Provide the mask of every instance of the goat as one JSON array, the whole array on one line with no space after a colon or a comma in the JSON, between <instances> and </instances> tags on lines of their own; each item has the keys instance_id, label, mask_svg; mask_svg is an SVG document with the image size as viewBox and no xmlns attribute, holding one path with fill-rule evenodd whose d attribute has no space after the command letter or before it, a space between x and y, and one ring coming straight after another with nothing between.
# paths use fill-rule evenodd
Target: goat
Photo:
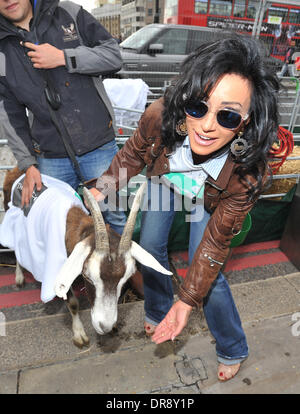
<instances>
[{"instance_id":1,"label":"goat","mask_svg":"<svg viewBox=\"0 0 300 414\"><path fill-rule=\"evenodd\" d=\"M144 183L138 190L133 202L131 210L123 232L122 237L105 223L98 204L88 189L83 189L85 202L90 210L91 216L87 215L80 207L73 206L68 210L66 222L65 244L68 257L56 278L55 287L55 292L58 297L65 299L72 317L73 341L76 346L80 347L89 345L89 341L79 316L79 303L72 290L72 284L78 276L82 274L91 308L91 316L92 324L97 333L102 335L111 331L117 321L118 305L121 290L125 283L136 271L136 260L142 264L153 268L158 271L167 275L173 274L161 266L157 260L131 239L133 233L137 215L146 183ZM16 178L16 171L7 172L4 184L5 203L7 207L12 185ZM20 266L17 262L16 277L16 285L22 285L25 280Z\"/></svg>"}]
</instances>

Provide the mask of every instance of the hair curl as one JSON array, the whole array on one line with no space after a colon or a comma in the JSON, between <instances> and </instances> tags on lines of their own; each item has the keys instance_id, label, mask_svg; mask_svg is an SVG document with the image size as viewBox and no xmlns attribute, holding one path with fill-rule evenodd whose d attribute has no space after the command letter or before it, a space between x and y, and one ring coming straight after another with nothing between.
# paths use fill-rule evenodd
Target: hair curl
<instances>
[{"instance_id":1,"label":"hair curl","mask_svg":"<svg viewBox=\"0 0 300 414\"><path fill-rule=\"evenodd\" d=\"M267 156L270 148L276 140L278 128L278 101L279 81L276 75L272 74L264 65L264 53L258 42L251 37L231 34L223 39L203 44L188 56L183 63L181 71L174 84L165 92L164 99L165 110L163 114L162 131L162 141L165 146L172 149L176 143L184 139L176 133L176 123L185 117L184 108L188 102L204 99L208 97L212 89L221 76L232 73L237 74L249 80L252 86L251 102L249 111L250 119L248 123L244 125L244 137L247 141L249 146L245 154L237 157L231 155L234 161L239 164L237 171L241 179L245 179L246 174L252 174L256 179L257 183L255 187L250 185L249 195L253 196L262 190L263 175L268 167ZM229 144L213 155L217 155L228 148Z\"/></svg>"}]
</instances>

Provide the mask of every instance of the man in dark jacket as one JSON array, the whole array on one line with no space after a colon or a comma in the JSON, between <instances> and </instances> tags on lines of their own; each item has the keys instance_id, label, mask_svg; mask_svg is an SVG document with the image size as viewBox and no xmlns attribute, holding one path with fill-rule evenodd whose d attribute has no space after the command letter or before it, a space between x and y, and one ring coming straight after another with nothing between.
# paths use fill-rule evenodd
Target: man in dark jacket
<instances>
[{"instance_id":1,"label":"man in dark jacket","mask_svg":"<svg viewBox=\"0 0 300 414\"><path fill-rule=\"evenodd\" d=\"M67 182L75 188L78 186L80 179L70 160L60 132L64 130L79 164L84 179L88 180L101 175L108 167L117 150L115 139L113 110L100 76L118 71L122 65L118 44L93 16L74 3L55 0L0 0L0 119L10 147L18 163L18 167L26 173L21 203L28 203L35 185L39 191L41 184L41 172ZM107 211L105 219L121 234L125 221L125 214ZM59 99L59 108L55 110L57 123L53 118L46 100L45 89L46 83Z\"/></svg>"}]
</instances>

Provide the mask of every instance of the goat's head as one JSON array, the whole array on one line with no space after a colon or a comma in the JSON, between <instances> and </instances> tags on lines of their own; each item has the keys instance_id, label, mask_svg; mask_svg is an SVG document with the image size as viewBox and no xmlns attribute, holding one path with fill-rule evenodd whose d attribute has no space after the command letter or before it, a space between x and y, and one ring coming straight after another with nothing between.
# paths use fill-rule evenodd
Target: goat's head
<instances>
[{"instance_id":1,"label":"goat's head","mask_svg":"<svg viewBox=\"0 0 300 414\"><path fill-rule=\"evenodd\" d=\"M57 277L55 289L57 296L67 299L67 293L76 277L81 273L84 277L89 299L91 303L91 315L92 323L97 333L102 334L110 332L117 320L118 301L123 285L136 271L135 260L160 272L169 275L173 274L162 267L156 259L136 243L131 240L139 208L146 182L137 191L130 213L121 238L117 235L118 241L114 247L110 242L116 235L109 237L99 205L88 190L84 188L84 198L91 212L95 230L94 247L92 241L92 234L77 243Z\"/></svg>"}]
</instances>

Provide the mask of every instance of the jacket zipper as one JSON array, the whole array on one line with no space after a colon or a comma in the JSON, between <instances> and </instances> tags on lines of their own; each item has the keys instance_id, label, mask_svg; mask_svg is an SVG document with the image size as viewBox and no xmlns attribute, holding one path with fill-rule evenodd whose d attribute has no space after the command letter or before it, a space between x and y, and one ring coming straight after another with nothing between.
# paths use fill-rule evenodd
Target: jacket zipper
<instances>
[{"instance_id":1,"label":"jacket zipper","mask_svg":"<svg viewBox=\"0 0 300 414\"><path fill-rule=\"evenodd\" d=\"M224 265L224 262L221 262L214 259L206 253L204 253L204 257L208 258L211 267L214 267L215 264L222 266Z\"/></svg>"}]
</instances>

